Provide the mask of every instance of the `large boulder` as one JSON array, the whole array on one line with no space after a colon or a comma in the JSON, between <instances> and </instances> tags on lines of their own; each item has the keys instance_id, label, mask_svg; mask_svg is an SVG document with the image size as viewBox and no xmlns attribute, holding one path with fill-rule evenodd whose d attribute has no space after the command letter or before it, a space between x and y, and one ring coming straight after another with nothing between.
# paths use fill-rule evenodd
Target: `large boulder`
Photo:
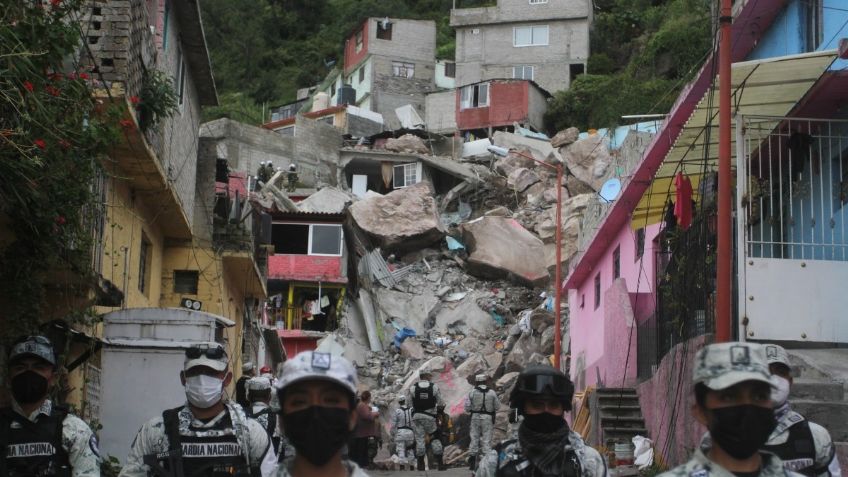
<instances>
[{"instance_id":1,"label":"large boulder","mask_svg":"<svg viewBox=\"0 0 848 477\"><path fill-rule=\"evenodd\" d=\"M549 141L542 140L528 137L503 131L498 131L493 134L492 141L495 146L511 149L520 150L530 155L538 160L552 164L562 162L562 158L559 151L551 145Z\"/></svg>"},{"instance_id":2,"label":"large boulder","mask_svg":"<svg viewBox=\"0 0 848 477\"><path fill-rule=\"evenodd\" d=\"M535 163L531 159L511 151L507 156L499 158L494 165L495 170L502 175L509 176L516 170L520 168L531 168L535 166ZM529 155L529 151L520 151L522 152Z\"/></svg>"},{"instance_id":3,"label":"large boulder","mask_svg":"<svg viewBox=\"0 0 848 477\"><path fill-rule=\"evenodd\" d=\"M532 170L522 167L514 170L508 175L507 182L510 187L517 192L523 192L531 186L540 182L541 180L538 174Z\"/></svg>"},{"instance_id":4,"label":"large boulder","mask_svg":"<svg viewBox=\"0 0 848 477\"><path fill-rule=\"evenodd\" d=\"M603 136L596 134L577 141L563 149L563 159L569 170L578 179L591 187L595 191L599 191L605 179L612 160L609 150L608 140Z\"/></svg>"},{"instance_id":5,"label":"large boulder","mask_svg":"<svg viewBox=\"0 0 848 477\"><path fill-rule=\"evenodd\" d=\"M461 228L465 245L470 254L467 263L469 273L486 278L508 278L518 283L533 287L544 286L550 278L544 262L544 246L541 240L529 232L514 219L488 216L463 224Z\"/></svg>"},{"instance_id":6,"label":"large boulder","mask_svg":"<svg viewBox=\"0 0 848 477\"><path fill-rule=\"evenodd\" d=\"M422 139L412 134L406 134L398 138L388 138L385 144L385 149L392 152L420 154L428 154L431 152Z\"/></svg>"},{"instance_id":7,"label":"large boulder","mask_svg":"<svg viewBox=\"0 0 848 477\"><path fill-rule=\"evenodd\" d=\"M442 301L430 313L432 328L443 333L484 336L494 328L494 323L490 314L480 308L476 301L480 298L492 295L487 291L473 291L460 300L454 302ZM463 346L469 351L473 351L464 342Z\"/></svg>"},{"instance_id":8,"label":"large boulder","mask_svg":"<svg viewBox=\"0 0 848 477\"><path fill-rule=\"evenodd\" d=\"M350 215L358 227L369 235L384 251L406 251L415 250L429 246L442 239L445 233L438 215L438 209L428 182L422 182L415 185L394 191L384 196L357 201L349 207Z\"/></svg>"},{"instance_id":9,"label":"large boulder","mask_svg":"<svg viewBox=\"0 0 848 477\"><path fill-rule=\"evenodd\" d=\"M577 141L579 137L579 130L575 127L571 127L560 131L551 139L550 143L553 148L558 148L569 145Z\"/></svg>"}]
</instances>

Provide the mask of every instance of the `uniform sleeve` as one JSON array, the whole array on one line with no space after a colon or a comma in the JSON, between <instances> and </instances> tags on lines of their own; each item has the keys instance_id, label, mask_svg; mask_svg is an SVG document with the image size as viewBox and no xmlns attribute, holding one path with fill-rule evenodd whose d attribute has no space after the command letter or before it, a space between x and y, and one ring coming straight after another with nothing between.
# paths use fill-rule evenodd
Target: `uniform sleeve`
<instances>
[{"instance_id":1,"label":"uniform sleeve","mask_svg":"<svg viewBox=\"0 0 848 477\"><path fill-rule=\"evenodd\" d=\"M260 465L260 473L262 477L271 477L276 475L277 465L277 459L275 454L269 445L268 451L265 454Z\"/></svg>"},{"instance_id":2,"label":"uniform sleeve","mask_svg":"<svg viewBox=\"0 0 848 477\"><path fill-rule=\"evenodd\" d=\"M69 460L72 470L72 477L100 477L100 458L98 444L96 436L87 424L76 416L69 415L62 421L62 446L68 454Z\"/></svg>"},{"instance_id":3,"label":"uniform sleeve","mask_svg":"<svg viewBox=\"0 0 848 477\"><path fill-rule=\"evenodd\" d=\"M497 451L491 450L484 455L478 463L476 473L475 471L474 477L495 477L497 469L498 457Z\"/></svg>"},{"instance_id":4,"label":"uniform sleeve","mask_svg":"<svg viewBox=\"0 0 848 477\"><path fill-rule=\"evenodd\" d=\"M809 422L810 430L812 434L816 451L816 459L815 463L818 477L841 477L841 470L830 434L824 427L813 422Z\"/></svg>"},{"instance_id":5,"label":"uniform sleeve","mask_svg":"<svg viewBox=\"0 0 848 477\"><path fill-rule=\"evenodd\" d=\"M608 477L608 471L605 462L598 451L591 447L586 446L584 453L585 461L583 464L588 477Z\"/></svg>"},{"instance_id":6,"label":"uniform sleeve","mask_svg":"<svg viewBox=\"0 0 848 477\"><path fill-rule=\"evenodd\" d=\"M265 474L265 462L269 455L273 456L274 452L271 450L270 439L266 430L262 427L260 423L255 420L247 418L245 422L249 433L250 451L250 461L252 467L259 462L263 477L271 474Z\"/></svg>"},{"instance_id":7,"label":"uniform sleeve","mask_svg":"<svg viewBox=\"0 0 848 477\"><path fill-rule=\"evenodd\" d=\"M392 417L390 431L390 436L394 436L397 431L400 415L400 410L396 409Z\"/></svg>"},{"instance_id":8,"label":"uniform sleeve","mask_svg":"<svg viewBox=\"0 0 848 477\"><path fill-rule=\"evenodd\" d=\"M437 404L444 404L440 390L440 388L434 382L433 386L434 392L435 397L436 395Z\"/></svg>"},{"instance_id":9,"label":"uniform sleeve","mask_svg":"<svg viewBox=\"0 0 848 477\"><path fill-rule=\"evenodd\" d=\"M464 409L466 413L470 412L471 410L471 396L473 392L473 391L467 395L464 402Z\"/></svg>"},{"instance_id":10,"label":"uniform sleeve","mask_svg":"<svg viewBox=\"0 0 848 477\"><path fill-rule=\"evenodd\" d=\"M160 417L144 424L140 429L132 442L130 450L125 463L121 470L119 477L147 477L149 468L143 462L143 456L156 452L152 440L157 429L161 435L164 435L164 426Z\"/></svg>"}]
</instances>

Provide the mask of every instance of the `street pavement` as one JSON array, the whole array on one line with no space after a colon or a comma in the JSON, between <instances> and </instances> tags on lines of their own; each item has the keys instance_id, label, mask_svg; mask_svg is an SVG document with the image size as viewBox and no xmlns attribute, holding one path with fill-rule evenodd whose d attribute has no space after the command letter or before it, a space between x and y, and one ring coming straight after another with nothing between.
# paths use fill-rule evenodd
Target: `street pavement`
<instances>
[{"instance_id":1,"label":"street pavement","mask_svg":"<svg viewBox=\"0 0 848 477\"><path fill-rule=\"evenodd\" d=\"M449 468L444 471L429 470L427 471L385 471L381 470L367 471L368 474L373 477L471 477L472 473L467 467L465 468L457 467L459 468Z\"/></svg>"}]
</instances>

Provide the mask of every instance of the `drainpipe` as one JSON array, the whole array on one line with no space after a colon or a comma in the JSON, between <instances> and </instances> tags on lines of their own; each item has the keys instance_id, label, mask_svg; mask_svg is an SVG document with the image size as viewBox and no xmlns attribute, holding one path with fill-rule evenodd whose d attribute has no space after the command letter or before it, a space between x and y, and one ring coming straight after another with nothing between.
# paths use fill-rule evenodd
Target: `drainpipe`
<instances>
[{"instance_id":1,"label":"drainpipe","mask_svg":"<svg viewBox=\"0 0 848 477\"><path fill-rule=\"evenodd\" d=\"M731 340L731 311L732 235L731 202L732 195L731 180L731 33L732 16L731 0L721 0L720 19L719 70L720 81L719 86L719 148L718 187L717 274L716 305L715 315L716 319L716 342L725 342Z\"/></svg>"}]
</instances>

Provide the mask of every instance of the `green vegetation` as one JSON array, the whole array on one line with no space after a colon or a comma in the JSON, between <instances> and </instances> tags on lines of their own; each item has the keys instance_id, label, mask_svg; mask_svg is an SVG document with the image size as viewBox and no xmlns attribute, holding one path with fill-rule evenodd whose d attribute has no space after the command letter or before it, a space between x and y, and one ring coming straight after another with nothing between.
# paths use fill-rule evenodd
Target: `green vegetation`
<instances>
[{"instance_id":1,"label":"green vegetation","mask_svg":"<svg viewBox=\"0 0 848 477\"><path fill-rule=\"evenodd\" d=\"M274 106L295 100L297 89L319 84L336 63L341 62L344 39L364 18L389 16L397 18L427 19L436 21L438 57L453 58L455 47L455 35L449 24L449 13L454 0L201 0L205 29L222 106L204 111L204 120L226 117L255 124L261 121L263 106ZM470 7L493 4L490 0L457 0L457 7Z\"/></svg>"},{"instance_id":2,"label":"green vegetation","mask_svg":"<svg viewBox=\"0 0 848 477\"><path fill-rule=\"evenodd\" d=\"M587 74L577 78L569 90L555 95L545 117L547 129L552 133L570 126L575 126L581 129L609 127L620 123L622 114L651 114L668 112L682 87L697 71L712 46L712 33L709 0L597 0L591 43L591 55L588 61Z\"/></svg>"}]
</instances>

